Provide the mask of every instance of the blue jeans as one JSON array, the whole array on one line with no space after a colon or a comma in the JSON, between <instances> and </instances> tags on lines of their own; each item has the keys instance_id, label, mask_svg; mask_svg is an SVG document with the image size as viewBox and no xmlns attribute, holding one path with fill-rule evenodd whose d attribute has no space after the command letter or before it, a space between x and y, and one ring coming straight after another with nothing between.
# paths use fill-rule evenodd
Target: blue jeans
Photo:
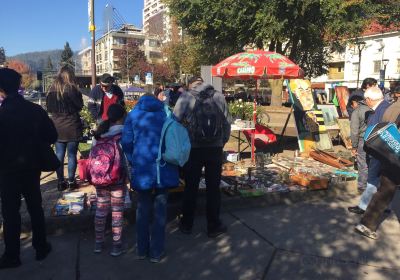
<instances>
[{"instance_id":1,"label":"blue jeans","mask_svg":"<svg viewBox=\"0 0 400 280\"><path fill-rule=\"evenodd\" d=\"M168 191L165 189L157 189L153 195L152 190L144 191L137 191L138 195L137 209L136 211L137 233L137 254L140 256L144 256L148 255L153 258L158 258L164 253L165 239L165 229L167 217L167 203Z\"/></svg>"},{"instance_id":2,"label":"blue jeans","mask_svg":"<svg viewBox=\"0 0 400 280\"><path fill-rule=\"evenodd\" d=\"M368 205L371 200L373 196L377 191L378 186L379 188L380 174L381 165L378 160L372 157L367 155L368 157L367 162L368 160L368 167L367 184L366 188L362 194L360 200L359 206L362 210L366 210Z\"/></svg>"},{"instance_id":3,"label":"blue jeans","mask_svg":"<svg viewBox=\"0 0 400 280\"><path fill-rule=\"evenodd\" d=\"M77 166L77 154L79 142L56 142L55 144L57 157L60 161L62 163L59 169L56 170L58 180L63 182L64 178L64 168L63 164L66 151L67 151L68 155L68 181L72 182L73 181L75 180L75 174Z\"/></svg>"}]
</instances>

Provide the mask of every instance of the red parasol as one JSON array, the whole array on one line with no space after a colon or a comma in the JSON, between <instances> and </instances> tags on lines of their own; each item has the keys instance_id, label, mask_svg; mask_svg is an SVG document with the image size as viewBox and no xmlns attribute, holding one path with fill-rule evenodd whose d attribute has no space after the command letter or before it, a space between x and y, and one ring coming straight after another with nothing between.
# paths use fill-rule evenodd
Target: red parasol
<instances>
[{"instance_id":1,"label":"red parasol","mask_svg":"<svg viewBox=\"0 0 400 280\"><path fill-rule=\"evenodd\" d=\"M216 65L212 67L212 76L224 78L245 79L289 79L302 78L304 74L303 70L297 65L286 57L280 54L274 52L259 50L249 50L249 51L236 54L225 59ZM257 88L257 82L256 84L256 91L254 101L253 119L256 124L256 110ZM254 133L252 139L252 160L254 160Z\"/></svg>"}]
</instances>

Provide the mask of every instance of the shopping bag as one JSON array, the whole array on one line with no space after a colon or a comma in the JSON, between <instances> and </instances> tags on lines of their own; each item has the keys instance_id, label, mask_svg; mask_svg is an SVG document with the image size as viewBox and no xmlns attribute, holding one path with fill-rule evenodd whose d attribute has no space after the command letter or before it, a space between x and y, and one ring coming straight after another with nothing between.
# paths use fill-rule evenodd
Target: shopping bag
<instances>
[{"instance_id":1,"label":"shopping bag","mask_svg":"<svg viewBox=\"0 0 400 280\"><path fill-rule=\"evenodd\" d=\"M385 167L394 168L400 171L400 133L397 127L394 123L381 123L368 127L366 131L364 136L365 144L365 148L368 153L379 160Z\"/></svg>"},{"instance_id":2,"label":"shopping bag","mask_svg":"<svg viewBox=\"0 0 400 280\"><path fill-rule=\"evenodd\" d=\"M87 164L88 166L89 160L90 159L81 159L79 160L78 161L78 167L79 177L81 181L87 181L88 179Z\"/></svg>"}]
</instances>

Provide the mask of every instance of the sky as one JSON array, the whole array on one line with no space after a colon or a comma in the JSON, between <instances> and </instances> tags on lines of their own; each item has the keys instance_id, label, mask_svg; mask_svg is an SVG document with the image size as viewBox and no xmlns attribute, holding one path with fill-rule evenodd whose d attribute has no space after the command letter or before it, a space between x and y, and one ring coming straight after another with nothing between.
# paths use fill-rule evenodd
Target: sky
<instances>
[{"instance_id":1,"label":"sky","mask_svg":"<svg viewBox=\"0 0 400 280\"><path fill-rule=\"evenodd\" d=\"M4 48L7 56L12 56L17 54L35 51L41 51L57 49L63 49L64 45L68 41L73 51L78 51L90 45L90 34L88 30L88 0L0 0L0 47ZM106 4L111 4L119 13L125 21L139 27L142 27L142 20L143 0L95 0L95 22L97 30L103 30L103 12Z\"/></svg>"}]
</instances>

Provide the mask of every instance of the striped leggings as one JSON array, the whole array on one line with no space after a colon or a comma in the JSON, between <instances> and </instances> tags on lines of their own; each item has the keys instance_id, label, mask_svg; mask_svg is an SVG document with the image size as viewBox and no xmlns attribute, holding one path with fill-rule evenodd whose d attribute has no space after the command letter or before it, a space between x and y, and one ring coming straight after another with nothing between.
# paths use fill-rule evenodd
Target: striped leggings
<instances>
[{"instance_id":1,"label":"striped leggings","mask_svg":"<svg viewBox=\"0 0 400 280\"><path fill-rule=\"evenodd\" d=\"M96 243L104 243L104 238L106 219L111 207L112 217L112 226L113 244L118 245L122 243L121 239L123 222L124 201L125 197L126 185L111 185L113 186L100 187L96 187L97 199L97 207L95 217L95 233Z\"/></svg>"}]
</instances>

